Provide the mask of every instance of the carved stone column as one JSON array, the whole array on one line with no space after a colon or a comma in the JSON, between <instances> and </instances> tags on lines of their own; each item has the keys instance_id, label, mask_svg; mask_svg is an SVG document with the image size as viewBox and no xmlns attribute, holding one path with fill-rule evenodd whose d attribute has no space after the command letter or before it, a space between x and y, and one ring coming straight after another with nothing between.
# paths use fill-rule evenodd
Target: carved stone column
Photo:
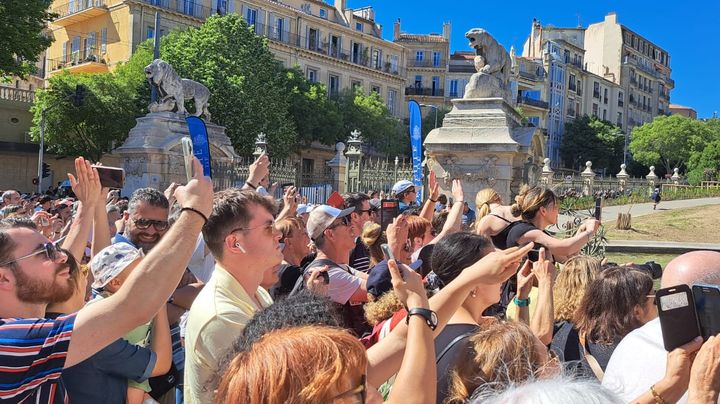
<instances>
[{"instance_id":1,"label":"carved stone column","mask_svg":"<svg viewBox=\"0 0 720 404\"><path fill-rule=\"evenodd\" d=\"M356 129L350 135L348 139L348 149L345 155L347 158L347 175L346 186L347 192L360 192L360 178L362 178L362 141L361 132Z\"/></svg>"},{"instance_id":2,"label":"carved stone column","mask_svg":"<svg viewBox=\"0 0 720 404\"><path fill-rule=\"evenodd\" d=\"M657 183L658 178L656 174L655 173L655 167L651 165L650 170L650 171L648 175L646 175L646 179L648 182L649 190L648 195L651 195L655 188Z\"/></svg>"},{"instance_id":3,"label":"carved stone column","mask_svg":"<svg viewBox=\"0 0 720 404\"><path fill-rule=\"evenodd\" d=\"M551 160L548 158L544 158L544 165L541 172L541 185L545 187L552 187L553 181L554 172L551 167Z\"/></svg>"},{"instance_id":4,"label":"carved stone column","mask_svg":"<svg viewBox=\"0 0 720 404\"><path fill-rule=\"evenodd\" d=\"M629 178L629 174L627 174L626 169L626 164L621 164L621 168L620 172L616 175L618 182L619 189L621 193L624 193L627 185L627 179Z\"/></svg>"},{"instance_id":5,"label":"carved stone column","mask_svg":"<svg viewBox=\"0 0 720 404\"><path fill-rule=\"evenodd\" d=\"M347 193L347 159L343 153L345 149L345 143L339 142L335 145L336 153L333 159L327 162L327 164L330 168L332 172L332 185L333 189L341 194Z\"/></svg>"},{"instance_id":6,"label":"carved stone column","mask_svg":"<svg viewBox=\"0 0 720 404\"><path fill-rule=\"evenodd\" d=\"M592 170L592 162L587 160L586 165L586 169L580 174L583 179L583 196L592 196L594 193L594 182L595 174Z\"/></svg>"},{"instance_id":7,"label":"carved stone column","mask_svg":"<svg viewBox=\"0 0 720 404\"><path fill-rule=\"evenodd\" d=\"M679 174L679 168L675 167L677 168L674 168L674 173L671 178L671 181L672 179L674 185L679 185L682 178Z\"/></svg>"}]
</instances>

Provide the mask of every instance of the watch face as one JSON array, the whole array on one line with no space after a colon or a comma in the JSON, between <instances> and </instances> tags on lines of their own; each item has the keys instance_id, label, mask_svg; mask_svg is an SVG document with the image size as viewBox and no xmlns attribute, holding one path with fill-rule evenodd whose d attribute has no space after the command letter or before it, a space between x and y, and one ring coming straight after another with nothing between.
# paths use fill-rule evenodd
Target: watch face
<instances>
[{"instance_id":1,"label":"watch face","mask_svg":"<svg viewBox=\"0 0 720 404\"><path fill-rule=\"evenodd\" d=\"M433 326L433 327L437 326L438 322L437 314L433 311L431 311L431 322Z\"/></svg>"}]
</instances>

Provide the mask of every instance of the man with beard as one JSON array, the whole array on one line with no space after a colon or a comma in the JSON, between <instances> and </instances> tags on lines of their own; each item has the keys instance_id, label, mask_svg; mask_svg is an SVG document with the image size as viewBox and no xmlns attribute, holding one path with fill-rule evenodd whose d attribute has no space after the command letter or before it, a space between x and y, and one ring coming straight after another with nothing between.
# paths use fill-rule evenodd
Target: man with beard
<instances>
[{"instance_id":1,"label":"man with beard","mask_svg":"<svg viewBox=\"0 0 720 404\"><path fill-rule=\"evenodd\" d=\"M148 322L163 305L181 278L200 231L212 209L212 182L203 176L201 163L195 158L194 165L195 178L186 185L177 189L175 195L183 210L177 222L155 249L140 262L121 289L111 296L72 314L61 316L53 320L43 318L48 303L67 300L73 293L75 286L72 281L66 253L34 229L9 221L0 221L0 325L0 400L16 402L63 403L69 402L61 378L62 369L76 365L139 325ZM76 159L77 180L72 176L71 181L80 184L94 184L93 192L100 194L98 175L83 158ZM143 304L137 304L138 295L142 297ZM87 204L98 203L92 197ZM91 212L95 206L87 206Z\"/></svg>"},{"instance_id":2,"label":"man with beard","mask_svg":"<svg viewBox=\"0 0 720 404\"><path fill-rule=\"evenodd\" d=\"M156 245L169 228L168 218L169 214L169 202L162 192L152 188L142 188L134 191L128 204L128 209L124 214L124 218L126 223L124 234L116 234L113 239L113 243L122 242L126 242L142 250L147 253Z\"/></svg>"}]
</instances>

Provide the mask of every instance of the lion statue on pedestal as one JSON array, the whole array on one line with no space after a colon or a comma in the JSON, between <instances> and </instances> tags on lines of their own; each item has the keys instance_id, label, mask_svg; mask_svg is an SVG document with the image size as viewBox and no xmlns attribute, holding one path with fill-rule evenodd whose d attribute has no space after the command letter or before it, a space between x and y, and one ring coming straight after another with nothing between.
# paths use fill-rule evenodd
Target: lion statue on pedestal
<instances>
[{"instance_id":1,"label":"lion statue on pedestal","mask_svg":"<svg viewBox=\"0 0 720 404\"><path fill-rule=\"evenodd\" d=\"M208 107L208 102L210 97L210 93L207 87L195 81L181 78L171 65L164 61L156 58L152 63L146 66L144 70L147 78L153 86L157 87L160 98L155 102L149 106L150 112L171 111L177 106L177 113L181 115L186 115L187 113L184 103L186 99L194 99L195 111L194 116L199 116L204 115L207 121L210 121L211 117Z\"/></svg>"},{"instance_id":2,"label":"lion statue on pedestal","mask_svg":"<svg viewBox=\"0 0 720 404\"><path fill-rule=\"evenodd\" d=\"M512 62L510 57L506 51L485 29L476 28L466 32L465 37L468 38L470 47L476 50L476 55L474 61L475 67L478 73L473 74L465 90L464 98L489 98L500 97L510 101L509 81L511 72Z\"/></svg>"}]
</instances>

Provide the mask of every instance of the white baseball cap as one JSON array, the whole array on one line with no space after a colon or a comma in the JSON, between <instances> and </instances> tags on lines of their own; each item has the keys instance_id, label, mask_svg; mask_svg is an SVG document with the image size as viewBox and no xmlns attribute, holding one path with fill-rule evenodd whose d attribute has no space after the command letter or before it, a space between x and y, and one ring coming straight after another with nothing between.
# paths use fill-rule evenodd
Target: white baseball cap
<instances>
[{"instance_id":1,"label":"white baseball cap","mask_svg":"<svg viewBox=\"0 0 720 404\"><path fill-rule=\"evenodd\" d=\"M392 188L392 192L396 195L401 193L405 191L411 187L415 187L414 183L408 180L402 180L395 183Z\"/></svg>"},{"instance_id":2,"label":"white baseball cap","mask_svg":"<svg viewBox=\"0 0 720 404\"><path fill-rule=\"evenodd\" d=\"M344 217L353 212L355 208L353 207L341 210L328 205L317 205L312 210L308 219L306 228L309 236L313 240L319 237L336 219Z\"/></svg>"}]
</instances>

